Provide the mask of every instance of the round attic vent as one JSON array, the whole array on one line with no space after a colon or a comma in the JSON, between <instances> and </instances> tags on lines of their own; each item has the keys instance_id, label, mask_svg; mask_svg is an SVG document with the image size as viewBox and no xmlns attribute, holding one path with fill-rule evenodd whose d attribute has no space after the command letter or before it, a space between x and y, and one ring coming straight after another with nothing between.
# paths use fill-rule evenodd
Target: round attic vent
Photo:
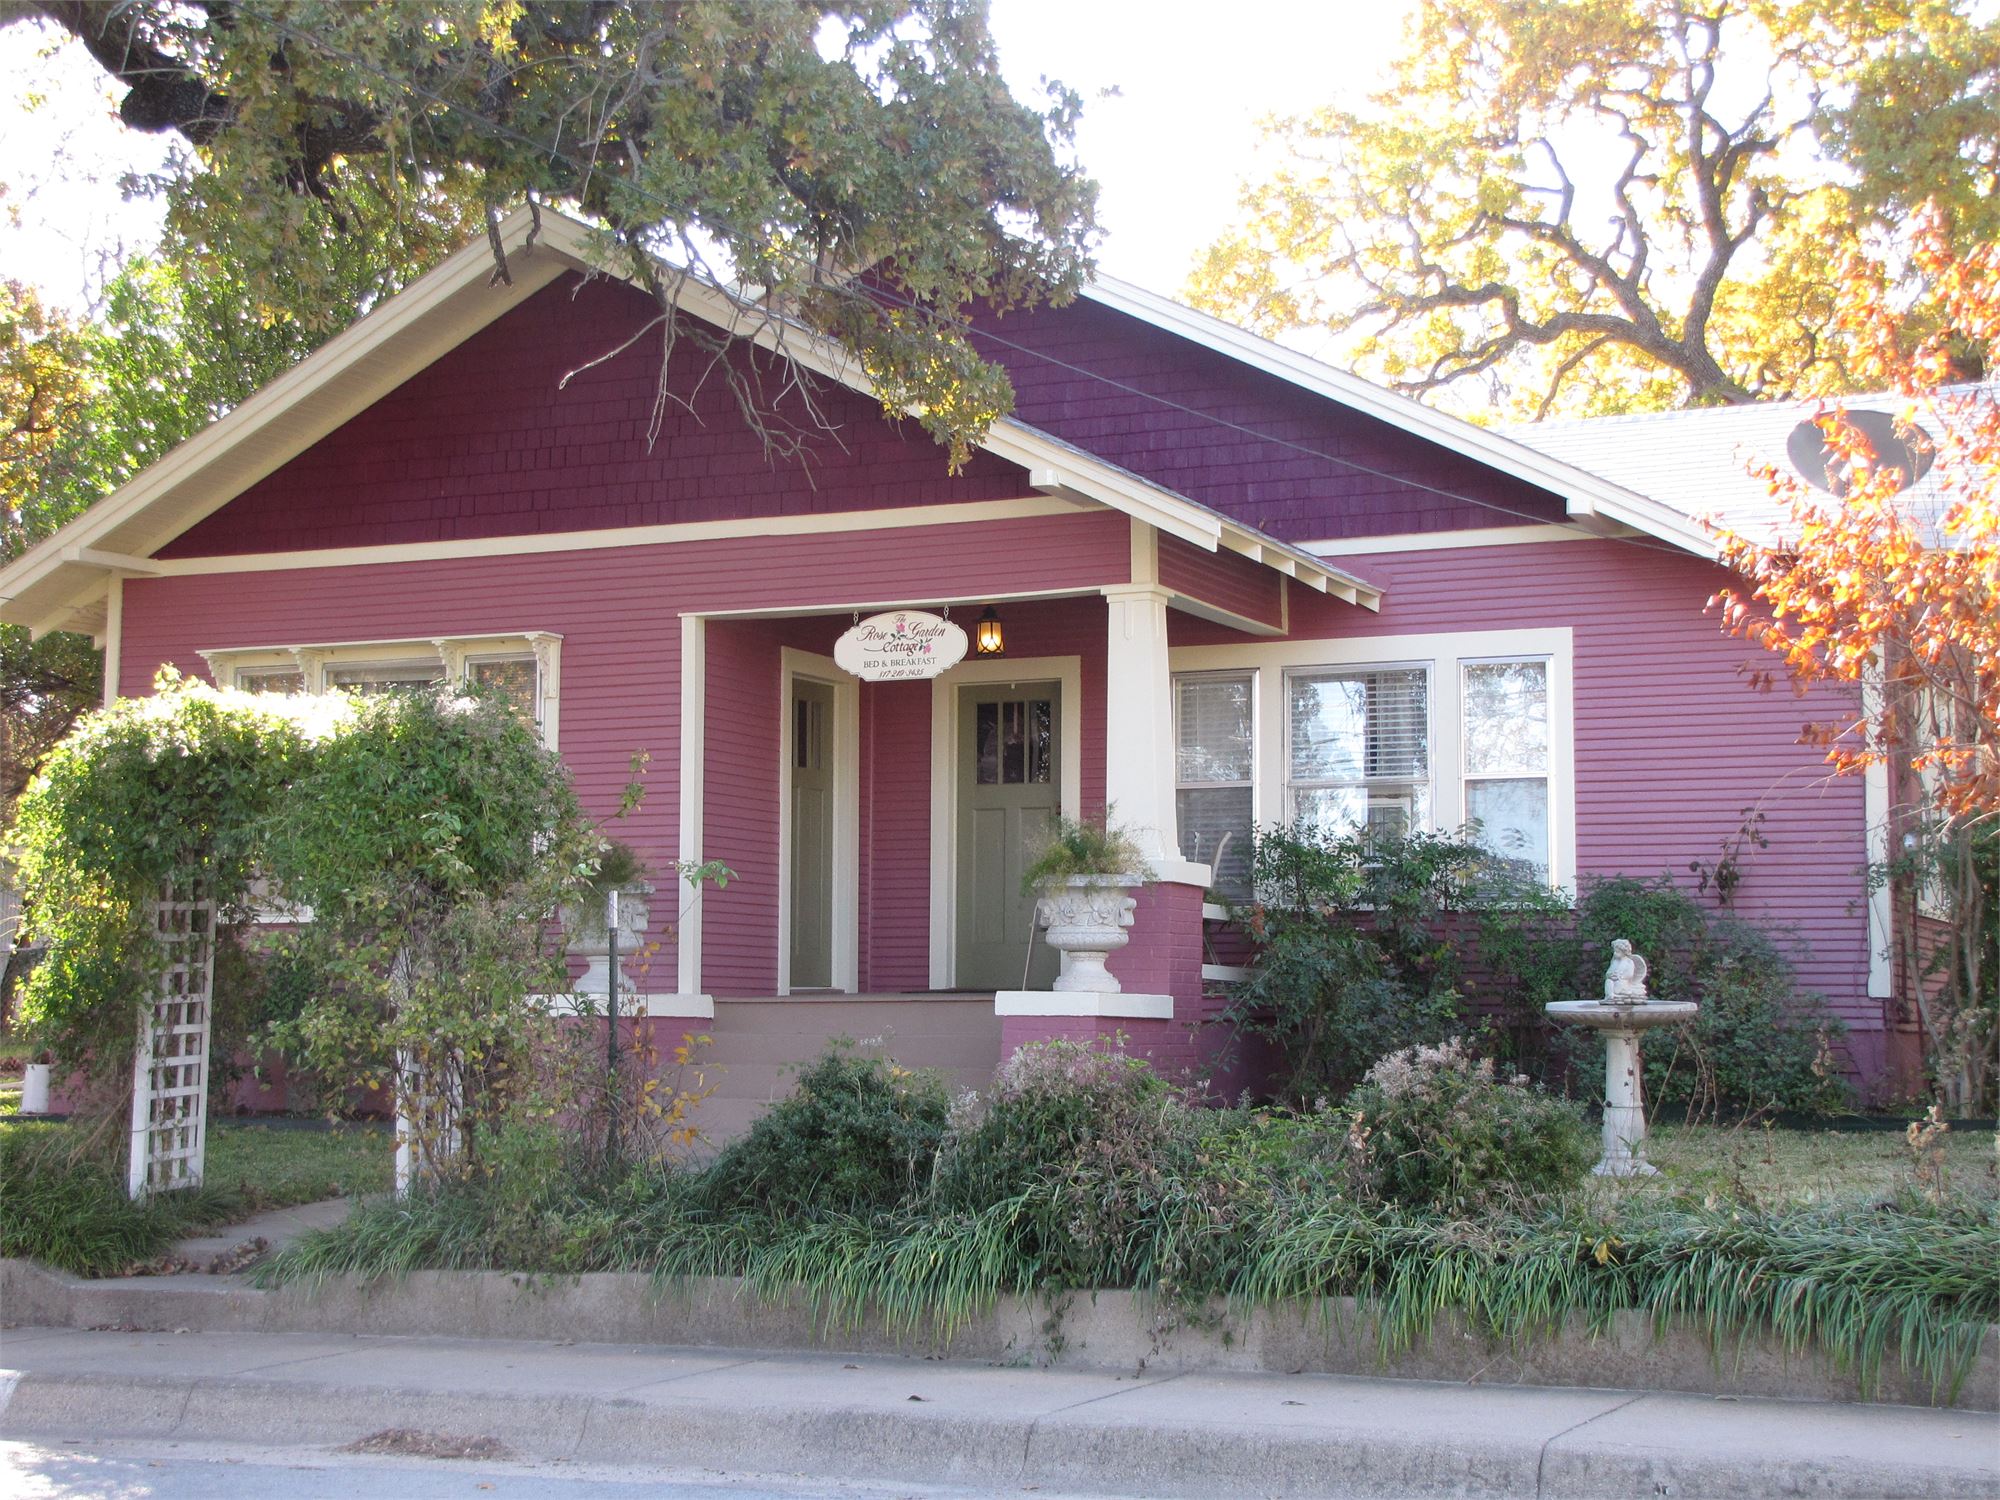
<instances>
[{"instance_id":1,"label":"round attic vent","mask_svg":"<svg viewBox=\"0 0 2000 1500\"><path fill-rule=\"evenodd\" d=\"M1893 493L1908 489L1928 472L1935 458L1936 446L1929 433L1915 423L1900 423L1890 414L1875 410L1851 409L1839 414L1808 419L1797 424L1788 438L1787 451L1795 470L1811 485L1839 498L1851 490L1857 468L1863 472L1872 467L1888 472ZM1828 433L1842 423L1861 435L1874 456L1872 464L1863 456L1845 453L1828 440Z\"/></svg>"}]
</instances>

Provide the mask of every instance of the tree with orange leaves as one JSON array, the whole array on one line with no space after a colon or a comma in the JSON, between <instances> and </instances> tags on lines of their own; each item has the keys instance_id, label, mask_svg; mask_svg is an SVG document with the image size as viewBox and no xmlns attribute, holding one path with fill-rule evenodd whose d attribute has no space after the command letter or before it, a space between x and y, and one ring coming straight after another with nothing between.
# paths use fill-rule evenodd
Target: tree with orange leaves
<instances>
[{"instance_id":1,"label":"tree with orange leaves","mask_svg":"<svg viewBox=\"0 0 2000 1500\"><path fill-rule=\"evenodd\" d=\"M1903 398L1892 441L1872 440L1837 407L1822 416L1833 495L1821 495L1773 467L1764 475L1791 512L1786 534L1770 541L1725 534L1722 559L1747 581L1717 596L1731 629L1772 649L1798 688L1829 681L1854 685L1855 712L1844 722L1809 724L1804 731L1840 773L1886 764L1892 790L1892 856L1876 873L1896 894L1895 954L1901 995L1918 1017L1934 1082L1949 1102L1971 1109L1991 1098L1999 1023L1996 886L2000 886L2000 387L1956 383L1967 368L2000 369L2000 244L1956 255L1936 212L1919 221L1909 261L1935 298L1936 324L1915 334L1889 291L1895 280L1879 263L1848 266L1841 323L1859 351L1869 383ZM1927 455L1932 465L1921 503L1907 489Z\"/></svg>"}]
</instances>

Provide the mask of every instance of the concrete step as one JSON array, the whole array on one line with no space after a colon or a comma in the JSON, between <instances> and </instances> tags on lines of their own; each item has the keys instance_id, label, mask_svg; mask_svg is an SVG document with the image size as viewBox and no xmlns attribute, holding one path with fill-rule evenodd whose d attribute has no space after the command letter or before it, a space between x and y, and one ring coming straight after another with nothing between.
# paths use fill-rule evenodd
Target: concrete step
<instances>
[{"instance_id":1,"label":"concrete step","mask_svg":"<svg viewBox=\"0 0 2000 1500\"><path fill-rule=\"evenodd\" d=\"M941 1071L953 1093L987 1087L1000 1056L1000 1020L994 1013L990 994L717 999L715 1018L704 1028L712 1039L695 1064L715 1091L698 1109L695 1122L712 1144L722 1144L744 1133L769 1102L793 1092L800 1069L811 1064L840 1039L852 1044L859 1055L886 1057L903 1067Z\"/></svg>"}]
</instances>

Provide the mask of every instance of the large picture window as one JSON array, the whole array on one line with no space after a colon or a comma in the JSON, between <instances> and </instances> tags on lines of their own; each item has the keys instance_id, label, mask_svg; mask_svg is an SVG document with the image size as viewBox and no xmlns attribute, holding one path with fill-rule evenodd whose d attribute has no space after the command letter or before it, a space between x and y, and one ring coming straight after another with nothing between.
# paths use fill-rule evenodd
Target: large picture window
<instances>
[{"instance_id":1,"label":"large picture window","mask_svg":"<svg viewBox=\"0 0 2000 1500\"><path fill-rule=\"evenodd\" d=\"M1287 674L1287 770L1286 803L1290 819L1330 837L1359 831L1394 836L1428 823L1430 782L1429 671L1421 666L1343 671L1295 671Z\"/></svg>"},{"instance_id":2,"label":"large picture window","mask_svg":"<svg viewBox=\"0 0 2000 1500\"><path fill-rule=\"evenodd\" d=\"M1478 841L1495 854L1544 879L1549 872L1550 742L1548 669L1546 661L1470 662L1462 666L1464 811L1467 822L1478 824Z\"/></svg>"},{"instance_id":3,"label":"large picture window","mask_svg":"<svg viewBox=\"0 0 2000 1500\"><path fill-rule=\"evenodd\" d=\"M1176 646L1169 652L1174 681L1177 806L1183 857L1212 865L1223 834L1247 856L1256 828L1302 822L1310 833L1336 837L1364 833L1390 837L1417 830L1449 833L1476 825L1476 838L1520 871L1567 890L1576 880L1574 641L1569 627L1531 627ZM1240 894L1248 880L1248 859L1226 873Z\"/></svg>"},{"instance_id":4,"label":"large picture window","mask_svg":"<svg viewBox=\"0 0 2000 1500\"><path fill-rule=\"evenodd\" d=\"M1237 900L1249 897L1254 809L1255 748L1252 674L1236 673L1176 677L1174 685L1177 820L1182 857L1211 867L1211 890Z\"/></svg>"}]
</instances>

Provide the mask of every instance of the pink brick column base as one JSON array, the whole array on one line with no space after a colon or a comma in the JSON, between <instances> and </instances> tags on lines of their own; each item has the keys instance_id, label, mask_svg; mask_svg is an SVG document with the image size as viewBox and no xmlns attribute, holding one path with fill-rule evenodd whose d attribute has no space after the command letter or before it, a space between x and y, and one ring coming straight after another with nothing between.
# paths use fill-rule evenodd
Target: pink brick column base
<instances>
[{"instance_id":1,"label":"pink brick column base","mask_svg":"<svg viewBox=\"0 0 2000 1500\"><path fill-rule=\"evenodd\" d=\"M1128 945L1111 956L1107 965L1127 994L1168 994L1173 1000L1172 1020L1102 1017L1011 1016L1002 1018L1002 1058L1008 1057L1022 1045L1057 1038L1084 1041L1121 1039L1125 1051L1148 1059L1166 1076L1189 1079L1202 1073L1227 1034L1212 1022L1225 1002L1204 994L1202 975L1202 888L1181 883L1155 882L1135 892L1136 906Z\"/></svg>"}]
</instances>

